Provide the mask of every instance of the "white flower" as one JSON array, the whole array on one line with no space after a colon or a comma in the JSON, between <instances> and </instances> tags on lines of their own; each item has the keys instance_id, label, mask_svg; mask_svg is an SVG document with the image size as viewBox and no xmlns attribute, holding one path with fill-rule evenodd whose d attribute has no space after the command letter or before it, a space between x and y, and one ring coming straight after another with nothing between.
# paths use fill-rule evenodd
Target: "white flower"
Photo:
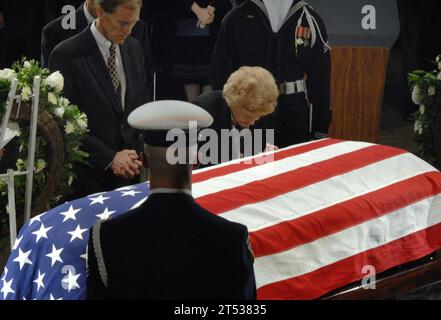
<instances>
[{"instance_id":1,"label":"white flower","mask_svg":"<svg viewBox=\"0 0 441 320\"><path fill-rule=\"evenodd\" d=\"M414 87L412 91L412 100L416 105L420 105L422 101L421 100L421 95L420 88L418 86L414 86Z\"/></svg>"},{"instance_id":2,"label":"white flower","mask_svg":"<svg viewBox=\"0 0 441 320\"><path fill-rule=\"evenodd\" d=\"M25 61L23 65L24 68L27 69L31 68L31 65L29 61Z\"/></svg>"},{"instance_id":3,"label":"white flower","mask_svg":"<svg viewBox=\"0 0 441 320\"><path fill-rule=\"evenodd\" d=\"M423 132L423 128L422 123L418 120L416 120L414 126L414 131L419 134L421 135Z\"/></svg>"},{"instance_id":4,"label":"white flower","mask_svg":"<svg viewBox=\"0 0 441 320\"><path fill-rule=\"evenodd\" d=\"M69 100L63 97L60 97L59 101L58 102L59 106L65 109L66 108L69 106L70 102Z\"/></svg>"},{"instance_id":5,"label":"white flower","mask_svg":"<svg viewBox=\"0 0 441 320\"><path fill-rule=\"evenodd\" d=\"M54 88L56 93L58 93L62 91L64 86L64 79L62 75L59 71L53 72L50 76L45 79L44 83L52 88Z\"/></svg>"},{"instance_id":6,"label":"white flower","mask_svg":"<svg viewBox=\"0 0 441 320\"><path fill-rule=\"evenodd\" d=\"M430 96L434 96L436 92L436 90L434 86L430 86L428 89L428 95Z\"/></svg>"},{"instance_id":7,"label":"white flower","mask_svg":"<svg viewBox=\"0 0 441 320\"><path fill-rule=\"evenodd\" d=\"M438 74L437 79L440 80L441 80L441 70Z\"/></svg>"},{"instance_id":8,"label":"white flower","mask_svg":"<svg viewBox=\"0 0 441 320\"><path fill-rule=\"evenodd\" d=\"M303 45L304 43L303 39L299 38L296 40L297 45Z\"/></svg>"},{"instance_id":9,"label":"white flower","mask_svg":"<svg viewBox=\"0 0 441 320\"><path fill-rule=\"evenodd\" d=\"M68 185L71 186L73 181L73 176L69 176L68 181Z\"/></svg>"},{"instance_id":10,"label":"white flower","mask_svg":"<svg viewBox=\"0 0 441 320\"><path fill-rule=\"evenodd\" d=\"M46 162L42 159L38 159L36 165L36 172L39 172L43 170L46 166Z\"/></svg>"},{"instance_id":11,"label":"white flower","mask_svg":"<svg viewBox=\"0 0 441 320\"><path fill-rule=\"evenodd\" d=\"M6 68L7 69L0 70L0 80L2 79L12 81L16 76L16 74L14 70Z\"/></svg>"},{"instance_id":12,"label":"white flower","mask_svg":"<svg viewBox=\"0 0 441 320\"><path fill-rule=\"evenodd\" d=\"M63 118L63 117L65 110L64 108L60 107L59 107L55 109L54 112L59 118Z\"/></svg>"},{"instance_id":13,"label":"white flower","mask_svg":"<svg viewBox=\"0 0 441 320\"><path fill-rule=\"evenodd\" d=\"M55 94L51 92L49 92L48 95L48 100L51 104L56 105L57 105L58 101L57 102L57 98Z\"/></svg>"},{"instance_id":14,"label":"white flower","mask_svg":"<svg viewBox=\"0 0 441 320\"><path fill-rule=\"evenodd\" d=\"M439 62L438 65L438 69L441 70L441 62Z\"/></svg>"},{"instance_id":15,"label":"white flower","mask_svg":"<svg viewBox=\"0 0 441 320\"><path fill-rule=\"evenodd\" d=\"M425 106L424 105L420 105L419 110L421 114L424 114L425 112Z\"/></svg>"},{"instance_id":16,"label":"white flower","mask_svg":"<svg viewBox=\"0 0 441 320\"><path fill-rule=\"evenodd\" d=\"M88 125L87 122L88 121L81 118L80 118L76 120L76 122L78 126L81 130L82 131L86 130Z\"/></svg>"},{"instance_id":17,"label":"white flower","mask_svg":"<svg viewBox=\"0 0 441 320\"><path fill-rule=\"evenodd\" d=\"M29 101L29 100L32 95L32 91L30 87L26 86L24 87L23 88L21 94L22 101Z\"/></svg>"},{"instance_id":18,"label":"white flower","mask_svg":"<svg viewBox=\"0 0 441 320\"><path fill-rule=\"evenodd\" d=\"M65 126L65 130L66 134L69 134L74 133L75 129L75 128L74 124L70 121L67 121Z\"/></svg>"},{"instance_id":19,"label":"white flower","mask_svg":"<svg viewBox=\"0 0 441 320\"><path fill-rule=\"evenodd\" d=\"M16 166L19 171L22 171L26 169L26 162L22 159L19 158L16 162Z\"/></svg>"}]
</instances>

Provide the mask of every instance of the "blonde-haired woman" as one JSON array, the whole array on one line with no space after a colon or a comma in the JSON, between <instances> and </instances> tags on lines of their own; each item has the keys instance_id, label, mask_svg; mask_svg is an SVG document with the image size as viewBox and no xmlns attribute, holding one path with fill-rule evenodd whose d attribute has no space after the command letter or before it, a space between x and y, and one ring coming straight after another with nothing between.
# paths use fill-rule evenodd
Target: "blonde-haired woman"
<instances>
[{"instance_id":1,"label":"blonde-haired woman","mask_svg":"<svg viewBox=\"0 0 441 320\"><path fill-rule=\"evenodd\" d=\"M250 150L246 146L241 145L239 150L231 150L231 144L229 155L222 154L221 150L225 150L221 144L227 141L221 141L222 134L221 130L226 130L236 129L240 132L245 129L249 129L253 140L245 142L252 144L253 154L278 148L267 141L266 129L270 129L274 128L271 118L266 116L272 114L275 110L279 93L277 85L275 80L271 73L265 69L260 67L241 67L230 76L222 91L215 91L201 95L193 102L200 106L210 113L215 120L210 128L215 130L217 134L218 155L215 157L211 156L210 159L218 158L216 163L227 161L238 157L234 155L247 156L250 154L243 154L244 149ZM256 129L261 129L263 134L262 137L253 134ZM254 140L256 137L263 140L256 143ZM206 139L208 144L212 137ZM255 146L261 146L261 148L256 150ZM215 164L216 162L210 161L210 164Z\"/></svg>"}]
</instances>

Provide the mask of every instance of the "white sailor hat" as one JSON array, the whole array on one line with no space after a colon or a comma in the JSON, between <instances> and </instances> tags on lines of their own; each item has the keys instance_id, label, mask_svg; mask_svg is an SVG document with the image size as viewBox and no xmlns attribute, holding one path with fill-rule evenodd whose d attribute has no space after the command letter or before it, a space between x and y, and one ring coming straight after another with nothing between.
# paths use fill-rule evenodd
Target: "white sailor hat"
<instances>
[{"instance_id":1,"label":"white sailor hat","mask_svg":"<svg viewBox=\"0 0 441 320\"><path fill-rule=\"evenodd\" d=\"M175 129L179 129L185 132L188 137L190 129L199 129L208 127L213 123L213 118L208 112L196 105L186 102L174 100L164 100L147 103L141 106L131 112L128 118L128 122L130 126L143 131L144 143L154 146L161 146L166 147L172 145L175 141L167 141L166 136L169 131ZM194 144L198 141L192 141L188 144Z\"/></svg>"}]
</instances>

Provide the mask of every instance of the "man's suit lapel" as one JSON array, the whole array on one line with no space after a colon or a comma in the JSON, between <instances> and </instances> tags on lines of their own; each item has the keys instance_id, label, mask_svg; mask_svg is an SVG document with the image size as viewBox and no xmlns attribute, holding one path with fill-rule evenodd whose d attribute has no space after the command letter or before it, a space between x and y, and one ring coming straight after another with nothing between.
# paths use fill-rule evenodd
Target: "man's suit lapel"
<instances>
[{"instance_id":1,"label":"man's suit lapel","mask_svg":"<svg viewBox=\"0 0 441 320\"><path fill-rule=\"evenodd\" d=\"M132 111L131 108L133 104L131 100L132 94L131 95L132 84L134 83L133 74L132 70L136 70L136 59L131 52L128 47L126 43L119 46L121 51L122 61L126 77L126 82L125 107L124 112L126 116ZM137 107L139 106L134 106Z\"/></svg>"},{"instance_id":2,"label":"man's suit lapel","mask_svg":"<svg viewBox=\"0 0 441 320\"><path fill-rule=\"evenodd\" d=\"M118 108L117 103L117 97L114 89L112 83L106 64L95 40L89 27L84 32L85 39L86 43L86 48L91 48L89 55L86 56L86 62L89 68L94 75L101 88L104 92L107 97L108 97L114 111L119 118L121 116L121 112Z\"/></svg>"}]
</instances>

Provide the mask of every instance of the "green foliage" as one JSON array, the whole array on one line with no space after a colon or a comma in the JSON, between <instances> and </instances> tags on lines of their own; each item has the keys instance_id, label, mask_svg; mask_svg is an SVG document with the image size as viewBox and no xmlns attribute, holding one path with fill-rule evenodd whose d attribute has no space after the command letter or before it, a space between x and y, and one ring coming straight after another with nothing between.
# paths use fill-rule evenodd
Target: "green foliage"
<instances>
[{"instance_id":1,"label":"green foliage","mask_svg":"<svg viewBox=\"0 0 441 320\"><path fill-rule=\"evenodd\" d=\"M416 139L418 143L418 155L422 158L438 168L441 168L440 158L437 160L434 149L434 129L436 119L440 110L441 102L441 55L436 57L436 65L437 69L428 72L421 70L414 71L408 75L408 80L412 93L412 99L415 104L419 106L419 110L415 114L415 129Z\"/></svg>"},{"instance_id":2,"label":"green foliage","mask_svg":"<svg viewBox=\"0 0 441 320\"><path fill-rule=\"evenodd\" d=\"M64 82L62 75L58 72L50 74L49 69L41 68L35 60L28 61L24 58L14 64L11 69L0 70L0 117L4 112L5 104L13 76L19 80L17 91L24 103L31 103L33 83L35 75L41 77L39 109L50 113L59 126L63 137L65 150L65 160L61 180L58 187L58 192L51 201L50 205L54 205L57 201L70 192L72 183L75 178L73 171L73 162L79 162L88 163L88 154L80 150L81 144L87 132L87 116L81 112L77 106L72 104L61 95ZM35 162L35 168L33 188L33 201L41 192L47 179L48 169L48 152L46 143L37 131ZM19 155L14 170L24 171L27 167L27 159L29 128L29 124L20 121L16 124L10 119L10 124L18 125L20 132L18 140ZM26 179L24 175L15 178L16 201L17 212L23 211ZM6 210L7 200L7 186L6 181L0 179L0 229L7 219Z\"/></svg>"}]
</instances>

